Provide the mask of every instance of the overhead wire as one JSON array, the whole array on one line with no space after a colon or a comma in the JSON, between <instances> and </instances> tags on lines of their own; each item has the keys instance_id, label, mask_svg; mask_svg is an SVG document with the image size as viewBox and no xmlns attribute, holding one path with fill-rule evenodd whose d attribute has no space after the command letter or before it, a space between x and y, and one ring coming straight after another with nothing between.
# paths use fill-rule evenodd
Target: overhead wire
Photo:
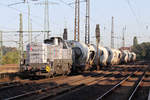
<instances>
[{"instance_id":1,"label":"overhead wire","mask_svg":"<svg viewBox=\"0 0 150 100\"><path fill-rule=\"evenodd\" d=\"M138 17L133 8L131 4L130 0L126 0L127 3L132 13L135 18L136 21L138 25L138 34L136 32L135 34L137 37L141 35L139 33L143 33L141 31L141 26L142 24L138 18ZM142 35L143 37L143 34Z\"/></svg>"},{"instance_id":2,"label":"overhead wire","mask_svg":"<svg viewBox=\"0 0 150 100\"><path fill-rule=\"evenodd\" d=\"M72 3L74 2L68 3L63 0L57 0L59 1L65 5L73 9L75 8L72 6L70 6L76 2ZM97 23L97 21L95 21L91 16L90 19L91 20L90 23ZM83 16L85 16L86 15L85 10L85 8L84 11L82 11L84 10L80 11ZM83 1L79 1L82 2L86 2L86 0L81 0ZM83 32L82 31L84 30L81 30L82 34ZM83 26L82 26L80 27L85 27ZM83 28L82 28L80 29L85 29ZM95 34L94 33L94 35L95 35Z\"/></svg>"},{"instance_id":3,"label":"overhead wire","mask_svg":"<svg viewBox=\"0 0 150 100\"><path fill-rule=\"evenodd\" d=\"M28 13L29 12L22 11L16 8L12 7L11 8L11 4L7 5L0 3L0 5L10 8L20 13L22 12L23 13L27 15ZM72 8L75 8L63 0L59 0L60 2ZM12 4L12 5L16 4L20 4L24 2L20 2L16 3ZM40 24L33 20L32 19L33 22L39 25L40 25ZM34 16L34 18L38 18L40 16ZM93 19L91 18L90 18L91 20ZM83 13L82 11L81 13ZM41 33L40 32L40 34L41 34ZM35 37L36 37L36 36L35 35Z\"/></svg>"},{"instance_id":4,"label":"overhead wire","mask_svg":"<svg viewBox=\"0 0 150 100\"><path fill-rule=\"evenodd\" d=\"M7 6L11 6L24 3L25 2L18 2L16 3L10 4Z\"/></svg>"},{"instance_id":5,"label":"overhead wire","mask_svg":"<svg viewBox=\"0 0 150 100\"><path fill-rule=\"evenodd\" d=\"M24 11L18 9L10 6L10 5L5 5L5 4L0 3L0 5L12 9L20 13L24 13L25 15L28 15L28 12ZM39 18L41 19L39 16L35 16L35 15L31 14L32 16L33 17L39 20ZM32 20L34 24L34 23L40 25L40 23L34 20ZM16 3L16 4L19 4L19 3ZM13 5L15 5L13 4ZM21 2L20 2L21 3Z\"/></svg>"},{"instance_id":6,"label":"overhead wire","mask_svg":"<svg viewBox=\"0 0 150 100\"><path fill-rule=\"evenodd\" d=\"M0 3L0 5L14 10L20 13L24 13L26 15L29 13L24 11L23 11L13 7L11 7L11 5L20 4L25 2L17 2L19 3L15 3L7 5ZM39 25L43 27L42 24L41 24L38 22L34 20L32 20L32 22ZM35 16L34 14L34 17L32 13L31 15L35 18L38 18L39 20L39 16ZM41 19L41 18L40 17L40 19ZM13 21L14 21L14 20L13 19ZM40 32L40 34L41 34L41 33ZM36 36L35 35L35 37L36 37Z\"/></svg>"},{"instance_id":7,"label":"overhead wire","mask_svg":"<svg viewBox=\"0 0 150 100\"><path fill-rule=\"evenodd\" d=\"M140 24L140 22L133 8L132 7L132 6L129 0L126 0L129 7L133 15L133 17L134 15L137 23Z\"/></svg>"}]
</instances>

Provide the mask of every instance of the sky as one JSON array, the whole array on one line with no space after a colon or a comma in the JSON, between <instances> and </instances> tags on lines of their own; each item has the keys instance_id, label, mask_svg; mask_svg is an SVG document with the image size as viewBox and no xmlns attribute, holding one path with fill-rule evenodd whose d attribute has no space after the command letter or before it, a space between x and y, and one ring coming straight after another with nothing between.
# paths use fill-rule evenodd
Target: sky
<instances>
[{"instance_id":1,"label":"sky","mask_svg":"<svg viewBox=\"0 0 150 100\"><path fill-rule=\"evenodd\" d=\"M126 27L125 38L125 45L127 46L131 46L133 42L133 36L137 36L139 43L145 42L149 42L150 38L150 12L149 14L150 8L150 0L90 0L91 4L90 14L91 16L91 29L90 27L91 33L90 32L91 39L91 43L95 43L95 30L96 24L100 24L101 34L101 45L110 47L111 24L111 19L113 15L114 17L114 24L115 44L115 48L121 47L122 45L122 39L121 41L123 27L127 26ZM68 36L70 40L72 40L74 35L74 5L69 6L68 3L72 3L76 0L49 0L49 2L54 2L58 4L56 4L50 3L49 8L49 20L50 24L51 36L62 36L63 30L65 26L68 30ZM6 30L12 31L19 30L19 14L22 13L23 15L23 30L27 30L28 28L28 5L23 3L18 5L8 6L9 5L15 3L21 2L24 0L0 0L0 13L1 11L0 20L0 30L4 31L8 31ZM37 3L42 2L45 0L29 1L31 11L32 29L33 30L43 30L44 16L44 5L37 5ZM13 46L18 46L16 42L7 42L10 41L17 41L19 36L18 34L14 33L3 33L3 35L4 45ZM84 42L84 35L85 29L84 31L85 23L85 4L83 1L81 4L81 14L80 19L81 17L80 29L81 33L80 36L80 40ZM43 34L41 33L33 33L33 41L43 41ZM28 39L27 34L26 32L24 35L24 40L25 44L23 45L26 45ZM34 38L37 37L36 39Z\"/></svg>"}]
</instances>

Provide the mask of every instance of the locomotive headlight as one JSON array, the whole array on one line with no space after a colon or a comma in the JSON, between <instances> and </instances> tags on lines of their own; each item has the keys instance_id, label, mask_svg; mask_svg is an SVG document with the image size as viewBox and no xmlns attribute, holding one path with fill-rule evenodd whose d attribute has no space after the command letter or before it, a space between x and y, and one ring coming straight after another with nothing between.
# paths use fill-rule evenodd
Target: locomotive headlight
<instances>
[{"instance_id":1,"label":"locomotive headlight","mask_svg":"<svg viewBox=\"0 0 150 100\"><path fill-rule=\"evenodd\" d=\"M48 72L52 71L51 70L50 66L46 65L45 71L46 70Z\"/></svg>"}]
</instances>

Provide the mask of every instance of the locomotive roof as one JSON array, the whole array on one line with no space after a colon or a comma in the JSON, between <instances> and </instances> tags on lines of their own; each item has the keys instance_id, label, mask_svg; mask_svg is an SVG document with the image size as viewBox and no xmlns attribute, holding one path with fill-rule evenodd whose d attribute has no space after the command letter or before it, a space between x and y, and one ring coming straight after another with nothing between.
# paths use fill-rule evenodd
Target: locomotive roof
<instances>
[{"instance_id":1,"label":"locomotive roof","mask_svg":"<svg viewBox=\"0 0 150 100\"><path fill-rule=\"evenodd\" d=\"M54 39L58 39L58 41L63 42L63 39L60 37L51 37L50 39L46 39L45 38L44 43L49 43L53 41Z\"/></svg>"},{"instance_id":2,"label":"locomotive roof","mask_svg":"<svg viewBox=\"0 0 150 100\"><path fill-rule=\"evenodd\" d=\"M64 40L60 37L51 37L50 39L58 38L59 39Z\"/></svg>"}]
</instances>

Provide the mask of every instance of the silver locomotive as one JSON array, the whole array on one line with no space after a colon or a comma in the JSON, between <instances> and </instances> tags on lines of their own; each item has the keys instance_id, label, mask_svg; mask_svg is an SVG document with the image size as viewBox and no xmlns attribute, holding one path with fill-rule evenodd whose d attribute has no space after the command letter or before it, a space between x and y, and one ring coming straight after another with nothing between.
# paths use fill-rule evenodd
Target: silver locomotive
<instances>
[{"instance_id":1,"label":"silver locomotive","mask_svg":"<svg viewBox=\"0 0 150 100\"><path fill-rule=\"evenodd\" d=\"M27 45L26 56L25 62L23 66L21 67L23 72L28 72L36 74L41 74L39 75L45 74L49 74L47 75L51 76L55 74L69 74L72 64L72 50L62 38L58 37L52 37L52 38L45 40L44 43L32 43Z\"/></svg>"}]
</instances>

